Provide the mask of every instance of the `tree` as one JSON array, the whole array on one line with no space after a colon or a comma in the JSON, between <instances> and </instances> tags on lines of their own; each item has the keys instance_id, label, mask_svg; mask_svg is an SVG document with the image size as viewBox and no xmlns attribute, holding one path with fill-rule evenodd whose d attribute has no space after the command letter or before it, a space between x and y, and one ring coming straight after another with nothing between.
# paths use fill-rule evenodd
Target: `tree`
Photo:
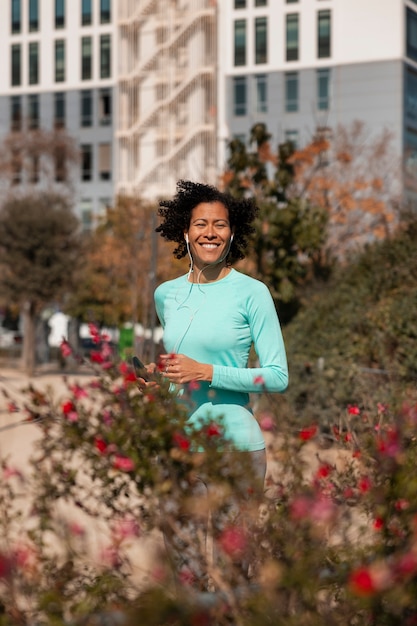
<instances>
[{"instance_id":1,"label":"tree","mask_svg":"<svg viewBox=\"0 0 417 626\"><path fill-rule=\"evenodd\" d=\"M169 251L166 246L156 254L157 238L155 231L155 222L156 210L155 206L130 196L119 196L114 207L107 207L105 216L95 231L91 234L86 252L86 261L77 280L77 287L71 297L66 310L72 315L78 318L108 325L119 325L125 322L135 323L140 320L144 326L152 325L150 319L152 310L153 286L155 280L174 277L178 262L173 263L169 257Z\"/></svg>"},{"instance_id":2,"label":"tree","mask_svg":"<svg viewBox=\"0 0 417 626\"><path fill-rule=\"evenodd\" d=\"M291 196L289 192L293 183L295 174L291 158L294 153L294 146L289 142L279 145L278 154L272 153L269 142L270 136L264 124L257 124L251 128L251 145L255 145L254 151L247 151L243 143L236 139L230 143L230 154L227 170L223 176L223 183L226 189L236 196L252 195L256 200L260 210L253 242L252 264L246 263L247 268L254 274L266 281L279 308L281 321L288 322L299 309L299 288L314 275L327 273L328 262L321 257L321 251L325 242L327 217L325 210L303 198Z\"/></svg>"},{"instance_id":3,"label":"tree","mask_svg":"<svg viewBox=\"0 0 417 626\"><path fill-rule=\"evenodd\" d=\"M35 366L35 330L38 317L43 307L47 304L62 297L71 287L76 265L79 260L80 242L78 220L72 212L69 200L61 194L49 191L44 191L7 199L0 212L0 288L4 298L21 306L24 325L23 353L22 358L24 368L29 375L33 374Z\"/></svg>"}]
</instances>

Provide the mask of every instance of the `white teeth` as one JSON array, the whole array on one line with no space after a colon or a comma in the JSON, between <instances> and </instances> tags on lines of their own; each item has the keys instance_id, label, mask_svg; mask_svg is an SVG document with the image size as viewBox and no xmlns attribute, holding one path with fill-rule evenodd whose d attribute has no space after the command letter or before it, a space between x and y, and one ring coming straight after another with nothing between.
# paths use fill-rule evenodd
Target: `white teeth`
<instances>
[{"instance_id":1,"label":"white teeth","mask_svg":"<svg viewBox=\"0 0 417 626\"><path fill-rule=\"evenodd\" d=\"M216 249L217 247L217 245L215 244L203 244L201 245L205 248L212 249Z\"/></svg>"}]
</instances>

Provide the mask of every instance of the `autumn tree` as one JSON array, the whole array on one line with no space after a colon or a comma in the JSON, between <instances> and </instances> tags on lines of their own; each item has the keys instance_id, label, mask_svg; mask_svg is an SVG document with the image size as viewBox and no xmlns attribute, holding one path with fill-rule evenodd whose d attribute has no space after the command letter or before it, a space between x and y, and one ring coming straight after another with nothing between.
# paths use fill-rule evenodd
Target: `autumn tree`
<instances>
[{"instance_id":1,"label":"autumn tree","mask_svg":"<svg viewBox=\"0 0 417 626\"><path fill-rule=\"evenodd\" d=\"M79 223L71 209L71 205L65 196L49 191L38 192L9 198L3 205L0 212L0 293L7 302L17 304L20 308L23 319L23 366L29 375L33 374L35 366L35 329L42 309L52 301L59 301L71 287L76 265L79 260Z\"/></svg>"},{"instance_id":2,"label":"autumn tree","mask_svg":"<svg viewBox=\"0 0 417 626\"><path fill-rule=\"evenodd\" d=\"M237 196L251 196L255 198L260 209L252 244L253 253L246 265L248 271L266 281L279 308L281 321L286 322L297 312L299 305L299 287L314 275L327 273L328 263L323 261L321 254L326 235L327 213L318 205L314 204L306 199L289 194L295 173L291 158L294 153L294 146L289 142L280 145L277 154L273 153L270 146L270 136L264 124L256 124L251 130L251 142L252 150L247 150L246 146L238 139L232 140L229 146L230 152L227 169L222 178L225 189Z\"/></svg>"},{"instance_id":3,"label":"autumn tree","mask_svg":"<svg viewBox=\"0 0 417 626\"><path fill-rule=\"evenodd\" d=\"M167 246L157 248L157 236L155 232L157 207L136 197L126 196L119 196L114 207L107 207L105 215L95 231L90 235L86 252L86 261L78 278L76 291L72 295L66 311L80 319L94 321L100 324L119 325L125 322L135 323L139 321L145 326L152 326L153 300L153 288L162 277L169 278L174 276L178 262L172 262Z\"/></svg>"}]
</instances>

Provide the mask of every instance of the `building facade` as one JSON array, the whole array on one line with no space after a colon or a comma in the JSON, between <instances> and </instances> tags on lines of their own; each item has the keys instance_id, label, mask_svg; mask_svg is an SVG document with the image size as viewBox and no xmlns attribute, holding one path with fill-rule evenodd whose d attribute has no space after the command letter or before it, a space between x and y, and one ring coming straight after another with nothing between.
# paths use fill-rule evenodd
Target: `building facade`
<instances>
[{"instance_id":1,"label":"building facade","mask_svg":"<svg viewBox=\"0 0 417 626\"><path fill-rule=\"evenodd\" d=\"M178 178L189 178L215 184L226 162L228 141L235 136L247 142L252 124L263 121L272 135L272 146L290 138L298 146L306 145L318 128L329 129L361 120L372 135L387 129L392 132L394 147L412 173L417 159L417 0L201 0L2 0L0 7L0 49L4 70L0 75L0 139L9 132L21 128L65 128L80 145L80 163L74 175L77 210L87 229L94 223L94 218L119 193L132 193L151 199L173 193ZM413 175L409 179L412 194Z\"/></svg>"}]
</instances>

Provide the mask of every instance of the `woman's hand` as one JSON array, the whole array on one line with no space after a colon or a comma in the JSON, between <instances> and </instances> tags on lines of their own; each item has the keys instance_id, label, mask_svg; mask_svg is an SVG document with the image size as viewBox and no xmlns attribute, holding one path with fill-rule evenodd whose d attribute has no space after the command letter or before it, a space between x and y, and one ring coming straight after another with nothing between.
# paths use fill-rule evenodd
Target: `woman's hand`
<instances>
[{"instance_id":1,"label":"woman's hand","mask_svg":"<svg viewBox=\"0 0 417 626\"><path fill-rule=\"evenodd\" d=\"M162 374L172 382L179 384L184 384L193 381L207 381L211 382L213 373L213 369L212 365L200 363L190 358L183 354L164 354L160 356L161 366L160 370Z\"/></svg>"},{"instance_id":2,"label":"woman's hand","mask_svg":"<svg viewBox=\"0 0 417 626\"><path fill-rule=\"evenodd\" d=\"M143 391L148 388L154 388L160 385L154 380L146 380L139 375L137 378L137 385L140 390ZM153 374L158 371L157 365L155 363L151 363L146 366L146 370L148 374Z\"/></svg>"}]
</instances>

